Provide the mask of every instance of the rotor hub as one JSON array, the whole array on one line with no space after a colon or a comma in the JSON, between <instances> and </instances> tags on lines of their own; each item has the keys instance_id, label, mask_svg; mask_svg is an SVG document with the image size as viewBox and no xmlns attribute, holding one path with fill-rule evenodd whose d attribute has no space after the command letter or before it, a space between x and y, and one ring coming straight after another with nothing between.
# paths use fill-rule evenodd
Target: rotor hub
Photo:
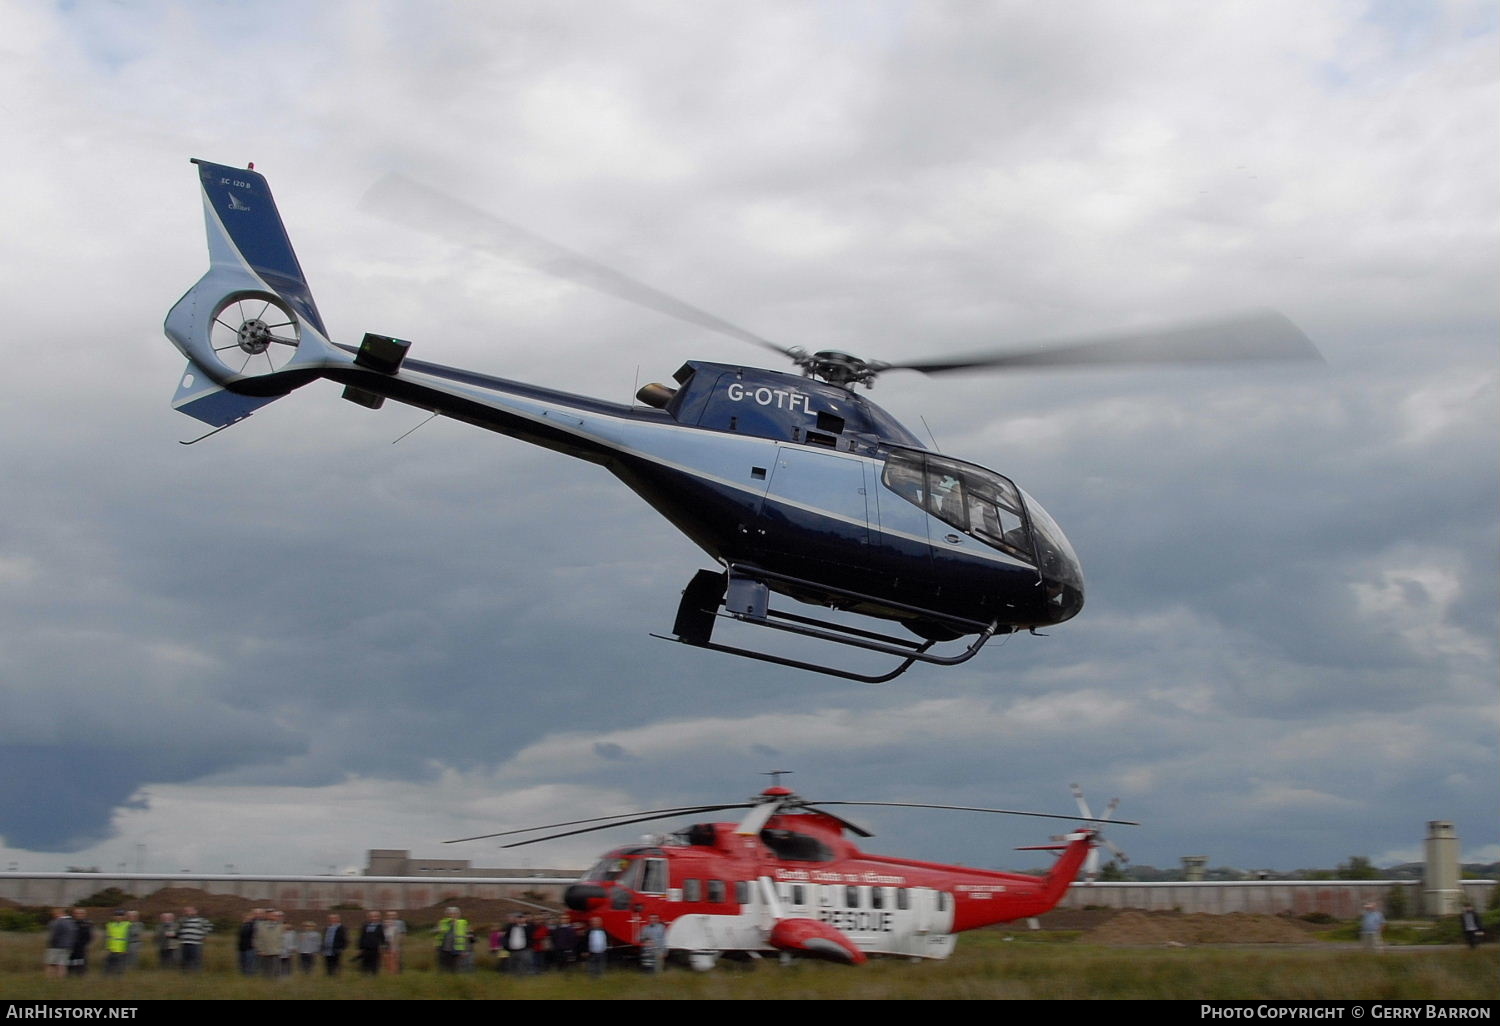
<instances>
[{"instance_id":1,"label":"rotor hub","mask_svg":"<svg viewBox=\"0 0 1500 1026\"><path fill-rule=\"evenodd\" d=\"M845 387L860 384L870 388L877 374L888 366L884 363L868 361L855 355L839 351L826 350L809 355L795 354L793 359L803 370L805 375L819 378L837 386Z\"/></svg>"},{"instance_id":2,"label":"rotor hub","mask_svg":"<svg viewBox=\"0 0 1500 1026\"><path fill-rule=\"evenodd\" d=\"M242 322L237 332L237 344L242 351L251 355L257 355L265 352L273 341L270 326L261 318L251 318Z\"/></svg>"},{"instance_id":3,"label":"rotor hub","mask_svg":"<svg viewBox=\"0 0 1500 1026\"><path fill-rule=\"evenodd\" d=\"M235 376L255 376L284 370L296 354L300 340L299 320L286 301L272 292L241 291L225 295L213 310L207 340L214 357L228 374Z\"/></svg>"}]
</instances>

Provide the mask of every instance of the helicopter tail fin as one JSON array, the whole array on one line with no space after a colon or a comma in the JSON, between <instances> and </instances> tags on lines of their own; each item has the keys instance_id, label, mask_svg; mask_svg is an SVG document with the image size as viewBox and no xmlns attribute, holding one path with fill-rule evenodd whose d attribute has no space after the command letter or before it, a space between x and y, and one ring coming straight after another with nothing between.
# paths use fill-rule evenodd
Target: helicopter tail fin
<instances>
[{"instance_id":1,"label":"helicopter tail fin","mask_svg":"<svg viewBox=\"0 0 1500 1026\"><path fill-rule=\"evenodd\" d=\"M317 377L323 367L349 362L349 357L331 344L265 178L253 170L228 167L194 159L199 175L210 257L210 270L171 308L163 327L168 338L189 360L172 403L173 407L219 429L240 421L266 404Z\"/></svg>"}]
</instances>

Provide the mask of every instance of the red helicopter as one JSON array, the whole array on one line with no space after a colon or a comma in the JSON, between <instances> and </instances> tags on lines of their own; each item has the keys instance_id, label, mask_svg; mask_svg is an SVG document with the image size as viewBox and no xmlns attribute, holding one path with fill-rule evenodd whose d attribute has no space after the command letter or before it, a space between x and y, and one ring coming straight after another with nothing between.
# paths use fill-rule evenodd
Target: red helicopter
<instances>
[{"instance_id":1,"label":"red helicopter","mask_svg":"<svg viewBox=\"0 0 1500 1026\"><path fill-rule=\"evenodd\" d=\"M894 802L834 801L817 804L926 808L1080 820L1083 824L1045 844L1020 848L1060 853L1050 873L1035 876L864 853L845 835L872 836L870 831L842 816L822 809L775 782L749 801L618 814L460 839L456 843L565 827L579 828L504 845L512 847L647 821L738 808L750 809L740 822L698 822L671 834L612 849L564 894L572 921L585 925L597 916L616 947L641 951L644 927L654 914L666 927L666 951L697 969L708 970L722 957L744 962L777 953L861 965L872 955L940 959L951 955L959 932L1040 915L1054 908L1083 869L1091 875L1102 845L1123 860L1125 856L1099 832L1101 823L1138 824L1112 818L1116 802L1095 818L1075 785L1080 817L1013 810Z\"/></svg>"}]
</instances>

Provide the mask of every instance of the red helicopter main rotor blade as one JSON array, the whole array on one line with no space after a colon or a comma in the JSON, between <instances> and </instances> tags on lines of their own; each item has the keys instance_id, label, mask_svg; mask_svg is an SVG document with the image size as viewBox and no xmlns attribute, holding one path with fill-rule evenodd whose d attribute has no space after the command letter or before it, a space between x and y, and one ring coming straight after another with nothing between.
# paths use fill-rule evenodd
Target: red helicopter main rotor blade
<instances>
[{"instance_id":1,"label":"red helicopter main rotor blade","mask_svg":"<svg viewBox=\"0 0 1500 1026\"><path fill-rule=\"evenodd\" d=\"M1087 816L1044 813L1032 811L919 803L848 801L819 802L828 805L883 806L892 807L921 808L954 811L963 811L1047 818L1073 821L1100 822L1107 822L1113 825L1141 825L1135 821L1109 819Z\"/></svg>"},{"instance_id":2,"label":"red helicopter main rotor blade","mask_svg":"<svg viewBox=\"0 0 1500 1026\"><path fill-rule=\"evenodd\" d=\"M675 815L689 815L701 812L743 807L744 803L727 805L703 805L654 810L647 810L559 822L451 840L442 843L459 843L551 829L590 823L601 824L589 829L605 829L610 826L643 821L652 818L665 818ZM620 817L642 817L638 819L624 819ZM584 830L573 833L588 832Z\"/></svg>"},{"instance_id":3,"label":"red helicopter main rotor blade","mask_svg":"<svg viewBox=\"0 0 1500 1026\"><path fill-rule=\"evenodd\" d=\"M501 848L512 848L555 839L607 829L614 827L703 812L719 811L725 809L748 807L746 802L725 805L707 806L684 810L677 810L634 817L544 836L502 845Z\"/></svg>"}]
</instances>

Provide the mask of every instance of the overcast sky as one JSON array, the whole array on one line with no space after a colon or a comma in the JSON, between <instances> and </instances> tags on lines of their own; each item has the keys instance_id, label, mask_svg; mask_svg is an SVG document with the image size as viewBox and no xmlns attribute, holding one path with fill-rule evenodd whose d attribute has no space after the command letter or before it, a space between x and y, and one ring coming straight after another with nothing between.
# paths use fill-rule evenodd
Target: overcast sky
<instances>
[{"instance_id":1,"label":"overcast sky","mask_svg":"<svg viewBox=\"0 0 1500 1026\"><path fill-rule=\"evenodd\" d=\"M0 866L303 873L361 864L366 847L402 847L494 865L579 865L640 828L506 853L442 839L618 810L738 800L780 768L807 797L1070 809L1069 781L1145 824L1112 835L1137 861L1169 866L1188 853L1243 867L1328 866L1357 853L1384 865L1417 857L1428 819L1455 820L1467 859L1500 859L1497 381L1497 25L1493 3L880 3L876 2L56 3L0 0L0 181L7 207L0 259L8 374L0 405ZM192 448L200 426L167 406L183 362L159 329L167 309L208 266L193 156L266 173L330 331L349 341L368 329L413 339L417 357L618 400L690 359L765 362L748 346L363 213L359 199L386 172L406 174L616 267L777 342L894 360L1274 306L1314 337L1328 366L885 378L871 397L945 451L1006 473L1046 504L1080 552L1088 606L1046 637L1015 636L957 669L921 668L879 689L662 643L682 587L708 559L602 469L443 420L391 445L425 415L394 404L372 414L320 382ZM1030 866L1045 823L926 812L863 809L873 850L986 865Z\"/></svg>"}]
</instances>

